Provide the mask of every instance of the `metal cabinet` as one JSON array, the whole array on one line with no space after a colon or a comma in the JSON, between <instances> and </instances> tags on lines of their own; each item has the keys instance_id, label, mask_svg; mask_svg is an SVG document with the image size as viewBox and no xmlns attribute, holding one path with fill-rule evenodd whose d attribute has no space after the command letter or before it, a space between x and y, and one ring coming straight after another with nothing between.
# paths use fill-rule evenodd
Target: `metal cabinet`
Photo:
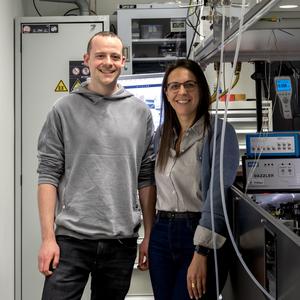
<instances>
[{"instance_id":1,"label":"metal cabinet","mask_svg":"<svg viewBox=\"0 0 300 300\"><path fill-rule=\"evenodd\" d=\"M40 244L40 230L36 197L37 181L37 139L48 112L56 100L60 97L67 94L73 87L71 63L81 61L89 38L97 32L109 30L109 16L77 16L75 17L25 17L15 20L15 146L15 217L16 247L15 251L16 271L16 300L20 299L25 300L40 299L43 282L43 276L38 272L37 263L37 257ZM83 71L82 67L77 71Z\"/></svg>"},{"instance_id":2,"label":"metal cabinet","mask_svg":"<svg viewBox=\"0 0 300 300\"><path fill-rule=\"evenodd\" d=\"M117 22L118 34L122 40L125 46L126 64L122 74L136 74L147 73L164 72L167 64L179 58L185 58L190 51L191 39L191 31L186 22L188 12L187 8L181 8L177 5L173 4L138 4L127 6L121 5L117 12Z\"/></svg>"},{"instance_id":3,"label":"metal cabinet","mask_svg":"<svg viewBox=\"0 0 300 300\"><path fill-rule=\"evenodd\" d=\"M238 247L246 264L256 279L267 291L273 299L291 300L299 298L300 286L295 283L299 282L300 276L299 270L300 266L299 252L300 248L300 237L292 231L280 220L275 218L267 211L252 200L246 195L240 192L237 188L232 187L233 219L233 234ZM256 286L242 266L241 262L237 258L234 259L232 268L230 274L230 281L228 281L224 294L224 299L239 300L239 299L250 300L256 299L261 300L266 299L261 290ZM268 194L270 203L274 202L277 196L276 194Z\"/></svg>"}]
</instances>

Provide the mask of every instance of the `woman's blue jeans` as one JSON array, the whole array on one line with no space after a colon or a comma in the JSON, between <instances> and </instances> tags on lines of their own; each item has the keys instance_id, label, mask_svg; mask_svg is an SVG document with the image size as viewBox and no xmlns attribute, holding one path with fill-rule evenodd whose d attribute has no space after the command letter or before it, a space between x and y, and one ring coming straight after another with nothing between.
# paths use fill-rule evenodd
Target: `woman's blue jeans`
<instances>
[{"instance_id":1,"label":"woman's blue jeans","mask_svg":"<svg viewBox=\"0 0 300 300\"><path fill-rule=\"evenodd\" d=\"M91 300L123 300L128 292L134 263L137 252L137 238L126 239L96 240L81 240L65 236L58 236L57 241L60 248L60 257L59 264L51 276L46 277L43 291L42 300L80 300L82 295L90 274L91 274Z\"/></svg>"},{"instance_id":2,"label":"woman's blue jeans","mask_svg":"<svg viewBox=\"0 0 300 300\"><path fill-rule=\"evenodd\" d=\"M199 221L200 213L198 217L176 218L161 218L157 215L151 234L149 248L149 269L155 300L190 300L187 288L187 270L191 262L194 252L193 238L195 230ZM218 271L219 275L220 291L223 289L227 277L230 261L231 250L228 240L221 249L217 251L218 255ZM208 263L207 286L206 293L200 300L213 300L217 299L213 251L208 257Z\"/></svg>"}]
</instances>

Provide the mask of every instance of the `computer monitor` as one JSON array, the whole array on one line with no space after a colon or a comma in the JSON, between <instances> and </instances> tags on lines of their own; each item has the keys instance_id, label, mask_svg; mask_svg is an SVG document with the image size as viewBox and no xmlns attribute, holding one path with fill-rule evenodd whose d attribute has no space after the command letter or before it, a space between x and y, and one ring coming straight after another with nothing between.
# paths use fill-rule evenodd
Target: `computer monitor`
<instances>
[{"instance_id":1,"label":"computer monitor","mask_svg":"<svg viewBox=\"0 0 300 300\"><path fill-rule=\"evenodd\" d=\"M151 111L153 118L155 129L159 126L160 120L161 98L161 90L164 73L151 73L147 74L141 74L125 75L121 75L118 80L118 83L122 85L124 88L143 101L148 105Z\"/></svg>"}]
</instances>

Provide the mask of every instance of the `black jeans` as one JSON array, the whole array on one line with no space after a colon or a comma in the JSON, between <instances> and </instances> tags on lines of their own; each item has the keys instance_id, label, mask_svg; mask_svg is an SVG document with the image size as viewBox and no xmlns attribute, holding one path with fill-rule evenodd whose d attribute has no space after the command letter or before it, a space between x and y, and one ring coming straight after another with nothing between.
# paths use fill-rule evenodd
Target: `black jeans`
<instances>
[{"instance_id":1,"label":"black jeans","mask_svg":"<svg viewBox=\"0 0 300 300\"><path fill-rule=\"evenodd\" d=\"M91 275L91 300L123 300L128 292L135 259L137 252L137 238L126 239L98 240L81 240L65 236L58 236L57 241L60 248L60 257L59 264L51 276L46 277L43 291L42 300L80 300L82 295L90 273Z\"/></svg>"}]
</instances>

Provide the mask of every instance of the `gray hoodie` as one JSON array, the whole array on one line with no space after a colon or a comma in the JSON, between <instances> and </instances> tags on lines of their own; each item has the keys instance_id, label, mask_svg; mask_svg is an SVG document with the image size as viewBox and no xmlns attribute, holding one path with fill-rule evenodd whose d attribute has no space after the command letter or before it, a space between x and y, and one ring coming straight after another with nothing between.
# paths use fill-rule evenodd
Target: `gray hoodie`
<instances>
[{"instance_id":1,"label":"gray hoodie","mask_svg":"<svg viewBox=\"0 0 300 300\"><path fill-rule=\"evenodd\" d=\"M132 95L121 87L111 96L105 97L88 90L85 83L79 88L57 101L50 112L40 134L38 143L39 173L39 184L47 183L56 186L58 190L58 198L56 210L56 234L88 239L97 239L131 237L137 236L137 232L140 222L140 209L137 199L137 189L154 184L154 173L153 150L151 146L151 139L153 132L153 123L150 111L146 104Z\"/></svg>"}]
</instances>

